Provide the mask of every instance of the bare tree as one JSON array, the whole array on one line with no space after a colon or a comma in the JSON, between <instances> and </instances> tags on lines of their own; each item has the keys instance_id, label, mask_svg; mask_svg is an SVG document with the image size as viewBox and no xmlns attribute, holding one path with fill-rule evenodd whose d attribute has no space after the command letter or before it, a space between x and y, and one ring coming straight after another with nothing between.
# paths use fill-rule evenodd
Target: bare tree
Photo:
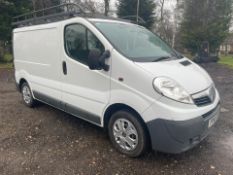
<instances>
[{"instance_id":1,"label":"bare tree","mask_svg":"<svg viewBox=\"0 0 233 175\"><path fill-rule=\"evenodd\" d=\"M173 33L175 33L173 39L173 45L177 50L182 51L183 49L181 45L181 36L180 25L183 19L184 10L184 6L185 6L184 0L176 0L176 5L174 13L175 17L174 18L174 28L175 32Z\"/></svg>"},{"instance_id":2,"label":"bare tree","mask_svg":"<svg viewBox=\"0 0 233 175\"><path fill-rule=\"evenodd\" d=\"M158 22L156 24L155 29L156 27L156 32L158 33L160 37L170 44L172 46L174 46L174 40L175 30L174 25L173 14L171 10L172 9L165 9L165 3L166 3L172 0L158 0L157 3L157 4L159 11L157 15L159 16Z\"/></svg>"},{"instance_id":3,"label":"bare tree","mask_svg":"<svg viewBox=\"0 0 233 175\"><path fill-rule=\"evenodd\" d=\"M167 38L166 37L165 35L166 31L165 25L164 14L165 16L164 12L164 8L165 0L161 0L159 1L160 11L160 29L161 29L160 33L161 37Z\"/></svg>"},{"instance_id":4,"label":"bare tree","mask_svg":"<svg viewBox=\"0 0 233 175\"><path fill-rule=\"evenodd\" d=\"M97 2L94 0L85 0L81 2L81 5L85 6L92 12L104 13L105 16L108 16L110 8L110 0L104 0L101 2Z\"/></svg>"},{"instance_id":5,"label":"bare tree","mask_svg":"<svg viewBox=\"0 0 233 175\"><path fill-rule=\"evenodd\" d=\"M36 9L36 0L32 0L32 5L34 12Z\"/></svg>"},{"instance_id":6,"label":"bare tree","mask_svg":"<svg viewBox=\"0 0 233 175\"><path fill-rule=\"evenodd\" d=\"M160 8L160 19L161 23L163 23L164 15L164 8L165 0L160 0L159 4Z\"/></svg>"},{"instance_id":7,"label":"bare tree","mask_svg":"<svg viewBox=\"0 0 233 175\"><path fill-rule=\"evenodd\" d=\"M31 0L33 9L34 11L40 9L52 6L53 5L55 5L54 2L58 4L63 3L76 3L82 6L85 10L90 12L93 13L101 13L107 16L108 16L110 9L110 0L102 0L102 2L96 2L96 0Z\"/></svg>"},{"instance_id":8,"label":"bare tree","mask_svg":"<svg viewBox=\"0 0 233 175\"><path fill-rule=\"evenodd\" d=\"M110 7L110 0L104 0L105 10L105 16L108 16L109 11Z\"/></svg>"},{"instance_id":9,"label":"bare tree","mask_svg":"<svg viewBox=\"0 0 233 175\"><path fill-rule=\"evenodd\" d=\"M60 0L31 0L33 9L34 11L37 10L53 6L53 5L57 5L60 4Z\"/></svg>"},{"instance_id":10,"label":"bare tree","mask_svg":"<svg viewBox=\"0 0 233 175\"><path fill-rule=\"evenodd\" d=\"M97 2L94 0L61 0L63 4L64 3L72 3L70 2L78 4L82 6L84 10L92 13L104 13L104 2Z\"/></svg>"}]
</instances>

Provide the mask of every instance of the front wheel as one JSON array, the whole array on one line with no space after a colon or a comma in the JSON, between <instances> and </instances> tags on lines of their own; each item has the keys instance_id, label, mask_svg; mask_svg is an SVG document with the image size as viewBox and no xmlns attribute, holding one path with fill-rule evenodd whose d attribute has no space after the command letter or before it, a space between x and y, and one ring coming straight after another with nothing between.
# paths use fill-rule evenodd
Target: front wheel
<instances>
[{"instance_id":1,"label":"front wheel","mask_svg":"<svg viewBox=\"0 0 233 175\"><path fill-rule=\"evenodd\" d=\"M148 147L148 138L146 133L145 128L140 120L132 113L130 111L122 110L123 111L119 111L112 115L112 116L109 122L108 129L109 136L112 143L115 148L120 152L130 157L137 157L143 155L146 151Z\"/></svg>"},{"instance_id":2,"label":"front wheel","mask_svg":"<svg viewBox=\"0 0 233 175\"><path fill-rule=\"evenodd\" d=\"M24 82L21 87L21 91L23 100L26 106L31 107L33 107L35 105L35 101L32 95L31 89L30 88L28 84L29 83Z\"/></svg>"}]
</instances>

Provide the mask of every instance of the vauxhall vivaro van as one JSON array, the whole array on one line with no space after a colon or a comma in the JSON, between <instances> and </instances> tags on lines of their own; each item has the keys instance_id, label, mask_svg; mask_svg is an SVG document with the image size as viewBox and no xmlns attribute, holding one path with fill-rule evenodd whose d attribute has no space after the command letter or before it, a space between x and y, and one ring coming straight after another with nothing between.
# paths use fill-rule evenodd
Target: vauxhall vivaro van
<instances>
[{"instance_id":1,"label":"vauxhall vivaro van","mask_svg":"<svg viewBox=\"0 0 233 175\"><path fill-rule=\"evenodd\" d=\"M205 138L219 117L220 105L220 97L214 83L206 71L188 59L182 56L172 49L157 36L143 27L124 21L98 18L74 17L69 19L43 24L24 26L14 29L13 35L15 74L16 83L26 105L30 107L34 106L36 101L40 101L106 129L115 148L122 153L132 157L140 156L150 147L154 150L169 153L181 153L193 147Z\"/></svg>"}]
</instances>

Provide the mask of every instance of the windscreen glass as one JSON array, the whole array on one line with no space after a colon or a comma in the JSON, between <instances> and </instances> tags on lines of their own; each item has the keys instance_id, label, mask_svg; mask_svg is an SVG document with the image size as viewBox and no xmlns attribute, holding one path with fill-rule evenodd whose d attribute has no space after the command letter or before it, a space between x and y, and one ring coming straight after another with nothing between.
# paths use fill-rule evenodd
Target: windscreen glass
<instances>
[{"instance_id":1,"label":"windscreen glass","mask_svg":"<svg viewBox=\"0 0 233 175\"><path fill-rule=\"evenodd\" d=\"M128 23L103 22L94 22L94 24L112 44L118 51L128 58L134 61L139 62L155 62L161 60L161 58L177 59L177 54L163 41L157 36L148 30L143 27L136 25Z\"/></svg>"}]
</instances>

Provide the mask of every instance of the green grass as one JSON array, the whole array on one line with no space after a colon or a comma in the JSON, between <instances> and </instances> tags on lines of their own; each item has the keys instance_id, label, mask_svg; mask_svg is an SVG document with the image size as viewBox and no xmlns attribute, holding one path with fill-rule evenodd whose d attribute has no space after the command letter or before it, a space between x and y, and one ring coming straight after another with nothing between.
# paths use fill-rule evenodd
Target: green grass
<instances>
[{"instance_id":1,"label":"green grass","mask_svg":"<svg viewBox=\"0 0 233 175\"><path fill-rule=\"evenodd\" d=\"M194 57L195 56L190 53L186 53L182 55L185 56L187 58L191 59L191 61Z\"/></svg>"},{"instance_id":2,"label":"green grass","mask_svg":"<svg viewBox=\"0 0 233 175\"><path fill-rule=\"evenodd\" d=\"M13 67L13 63L1 63L0 61L0 69L12 69Z\"/></svg>"},{"instance_id":3,"label":"green grass","mask_svg":"<svg viewBox=\"0 0 233 175\"><path fill-rule=\"evenodd\" d=\"M233 56L221 56L219 62L221 64L227 65L228 66L232 68L233 68Z\"/></svg>"},{"instance_id":4,"label":"green grass","mask_svg":"<svg viewBox=\"0 0 233 175\"><path fill-rule=\"evenodd\" d=\"M11 63L13 61L13 57L12 54L8 53L6 53L3 58L3 61L7 63Z\"/></svg>"},{"instance_id":5,"label":"green grass","mask_svg":"<svg viewBox=\"0 0 233 175\"><path fill-rule=\"evenodd\" d=\"M13 68L13 55L10 53L5 53L3 57L1 58L0 63L0 68L11 69Z\"/></svg>"}]
</instances>

